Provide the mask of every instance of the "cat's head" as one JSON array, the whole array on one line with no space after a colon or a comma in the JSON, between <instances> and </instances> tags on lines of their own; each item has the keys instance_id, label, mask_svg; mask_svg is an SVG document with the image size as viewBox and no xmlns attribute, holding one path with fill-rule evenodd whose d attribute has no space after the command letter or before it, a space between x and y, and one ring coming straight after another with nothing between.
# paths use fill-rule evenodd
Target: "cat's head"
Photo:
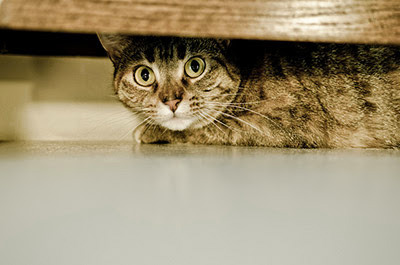
<instances>
[{"instance_id":1,"label":"cat's head","mask_svg":"<svg viewBox=\"0 0 400 265\"><path fill-rule=\"evenodd\" d=\"M120 100L128 107L150 121L171 130L183 130L191 128L200 128L210 123L221 114L225 108L234 98L239 89L240 77L237 69L227 56L229 43L225 40L164 37L135 37L131 36L103 34L99 36L115 67L114 82L114 88Z\"/></svg>"}]
</instances>

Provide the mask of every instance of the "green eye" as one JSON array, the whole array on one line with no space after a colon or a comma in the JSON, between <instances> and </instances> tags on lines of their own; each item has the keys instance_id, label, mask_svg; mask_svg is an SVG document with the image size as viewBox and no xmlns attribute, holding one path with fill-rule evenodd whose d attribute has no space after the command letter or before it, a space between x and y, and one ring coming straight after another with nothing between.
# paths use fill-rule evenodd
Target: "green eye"
<instances>
[{"instance_id":1,"label":"green eye","mask_svg":"<svg viewBox=\"0 0 400 265\"><path fill-rule=\"evenodd\" d=\"M154 73L149 67L145 66L141 66L137 68L134 74L135 81L140 85L146 87L151 85L156 81Z\"/></svg>"},{"instance_id":2,"label":"green eye","mask_svg":"<svg viewBox=\"0 0 400 265\"><path fill-rule=\"evenodd\" d=\"M186 62L185 67L185 72L189 77L194 78L198 77L199 76L204 72L205 68L205 64L204 60L198 57L195 57Z\"/></svg>"}]
</instances>

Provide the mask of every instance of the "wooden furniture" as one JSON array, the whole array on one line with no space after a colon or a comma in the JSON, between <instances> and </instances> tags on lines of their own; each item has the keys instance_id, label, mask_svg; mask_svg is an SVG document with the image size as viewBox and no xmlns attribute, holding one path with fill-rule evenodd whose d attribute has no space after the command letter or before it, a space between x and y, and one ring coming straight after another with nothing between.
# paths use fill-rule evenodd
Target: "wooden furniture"
<instances>
[{"instance_id":1,"label":"wooden furniture","mask_svg":"<svg viewBox=\"0 0 400 265\"><path fill-rule=\"evenodd\" d=\"M136 34L191 36L256 39L271 40L361 43L400 44L400 0L241 0L145 0L3 0L0 4L0 28L15 30L26 30L56 32L86 33L92 34L97 31Z\"/></svg>"}]
</instances>

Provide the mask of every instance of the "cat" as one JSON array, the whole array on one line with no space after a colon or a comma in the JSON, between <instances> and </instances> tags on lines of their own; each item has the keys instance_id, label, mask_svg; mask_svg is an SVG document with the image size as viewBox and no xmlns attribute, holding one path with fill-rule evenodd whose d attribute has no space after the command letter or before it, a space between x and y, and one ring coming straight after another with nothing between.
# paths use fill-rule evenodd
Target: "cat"
<instances>
[{"instance_id":1,"label":"cat","mask_svg":"<svg viewBox=\"0 0 400 265\"><path fill-rule=\"evenodd\" d=\"M112 34L99 34L100 40L114 65L114 87L120 101L143 120L134 131L134 137L138 143L182 143L305 148L400 148L400 47L390 46L345 44L288 42L141 36L132 36Z\"/></svg>"}]
</instances>

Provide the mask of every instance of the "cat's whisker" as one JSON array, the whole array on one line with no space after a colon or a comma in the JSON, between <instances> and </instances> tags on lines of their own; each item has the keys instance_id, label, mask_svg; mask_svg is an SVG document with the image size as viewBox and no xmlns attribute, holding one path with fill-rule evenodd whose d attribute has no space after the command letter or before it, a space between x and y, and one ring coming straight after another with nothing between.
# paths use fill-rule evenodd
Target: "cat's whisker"
<instances>
[{"instance_id":1,"label":"cat's whisker","mask_svg":"<svg viewBox=\"0 0 400 265\"><path fill-rule=\"evenodd\" d=\"M153 131L152 131L154 134L156 127L157 129L157 125L155 121L153 120L149 121L152 123L149 125L153 127Z\"/></svg>"},{"instance_id":2,"label":"cat's whisker","mask_svg":"<svg viewBox=\"0 0 400 265\"><path fill-rule=\"evenodd\" d=\"M194 113L192 114L197 118L200 123L202 122L207 123L207 122L212 123L212 121L210 121L204 117L205 116L199 114L199 112Z\"/></svg>"},{"instance_id":3,"label":"cat's whisker","mask_svg":"<svg viewBox=\"0 0 400 265\"><path fill-rule=\"evenodd\" d=\"M152 119L152 117L148 117L134 127L132 130L133 133L140 125L141 125L148 122L148 120Z\"/></svg>"},{"instance_id":4,"label":"cat's whisker","mask_svg":"<svg viewBox=\"0 0 400 265\"><path fill-rule=\"evenodd\" d=\"M267 101L269 100L261 100L259 101L242 102L238 103L227 103L212 101L206 101L204 102L208 104L212 104L225 105L223 106L229 105L227 106L232 105L249 105L256 104Z\"/></svg>"},{"instance_id":5,"label":"cat's whisker","mask_svg":"<svg viewBox=\"0 0 400 265\"><path fill-rule=\"evenodd\" d=\"M221 111L216 111L222 115L232 118L247 125L256 130L262 134L266 134L264 132L254 125L237 117L226 113Z\"/></svg>"},{"instance_id":6,"label":"cat's whisker","mask_svg":"<svg viewBox=\"0 0 400 265\"><path fill-rule=\"evenodd\" d=\"M111 112L105 115L100 115L98 114L85 117L86 123L88 126L87 131L86 129L84 133L89 136L90 135L95 131L102 128L106 128L111 129L111 132L113 132L114 125L121 125L115 127L120 128L130 123L134 122L136 119L132 116L128 116L127 113L128 111L125 109L121 109L123 110L115 111Z\"/></svg>"},{"instance_id":7,"label":"cat's whisker","mask_svg":"<svg viewBox=\"0 0 400 265\"><path fill-rule=\"evenodd\" d=\"M151 117L148 117L148 118L138 124L132 129L128 129L128 130L125 134L121 136L119 140L122 140L128 136L128 135L133 133L138 127L144 123L146 124L150 121L148 120L151 120Z\"/></svg>"},{"instance_id":8,"label":"cat's whisker","mask_svg":"<svg viewBox=\"0 0 400 265\"><path fill-rule=\"evenodd\" d=\"M123 108L120 110L114 111L112 112L108 112L105 116L103 115L98 115L100 114L96 112L96 114L88 115L84 118L87 119L89 121L97 122L110 119L113 119L114 116L122 116L124 112L125 113L130 112Z\"/></svg>"},{"instance_id":9,"label":"cat's whisker","mask_svg":"<svg viewBox=\"0 0 400 265\"><path fill-rule=\"evenodd\" d=\"M126 115L130 113L125 109L121 110L112 112L107 115L96 115L96 119L94 119L94 115L91 117L87 118L89 127L85 132L86 135L89 136L95 131L99 129L106 128L110 133L110 135L118 135L122 129L123 130L131 126L128 126L136 121L133 115Z\"/></svg>"},{"instance_id":10,"label":"cat's whisker","mask_svg":"<svg viewBox=\"0 0 400 265\"><path fill-rule=\"evenodd\" d=\"M127 130L124 134L120 136L119 141L121 141L125 139L129 134L133 134L131 133L133 132L131 128L127 129Z\"/></svg>"},{"instance_id":11,"label":"cat's whisker","mask_svg":"<svg viewBox=\"0 0 400 265\"><path fill-rule=\"evenodd\" d=\"M150 127L151 129L152 123L148 122L147 121L144 125L144 128L142 132L144 135Z\"/></svg>"},{"instance_id":12,"label":"cat's whisker","mask_svg":"<svg viewBox=\"0 0 400 265\"><path fill-rule=\"evenodd\" d=\"M211 117L211 116L204 112L200 111L199 110L199 115L200 115L205 119L211 123L209 124L212 124L219 130L226 135L226 132L221 129L215 122L218 122L225 126L228 126L223 123Z\"/></svg>"},{"instance_id":13,"label":"cat's whisker","mask_svg":"<svg viewBox=\"0 0 400 265\"><path fill-rule=\"evenodd\" d=\"M279 124L275 121L269 117L265 115L251 109L240 106L233 105L229 105L229 107L235 108L237 109L241 109L250 112L266 119L272 123L275 126L283 132L292 140L294 139L293 135L286 130Z\"/></svg>"},{"instance_id":14,"label":"cat's whisker","mask_svg":"<svg viewBox=\"0 0 400 265\"><path fill-rule=\"evenodd\" d=\"M245 131L241 130L240 130L233 128L225 123L221 121L216 118L213 118L210 114L206 114L215 121L221 124L231 130L239 133L243 133ZM220 111L215 109L209 108L205 108L210 111L214 111L218 113L222 112ZM205 114L207 113L202 112Z\"/></svg>"},{"instance_id":15,"label":"cat's whisker","mask_svg":"<svg viewBox=\"0 0 400 265\"><path fill-rule=\"evenodd\" d=\"M162 131L161 136L163 136L168 130L168 128L164 128L163 133Z\"/></svg>"}]
</instances>

